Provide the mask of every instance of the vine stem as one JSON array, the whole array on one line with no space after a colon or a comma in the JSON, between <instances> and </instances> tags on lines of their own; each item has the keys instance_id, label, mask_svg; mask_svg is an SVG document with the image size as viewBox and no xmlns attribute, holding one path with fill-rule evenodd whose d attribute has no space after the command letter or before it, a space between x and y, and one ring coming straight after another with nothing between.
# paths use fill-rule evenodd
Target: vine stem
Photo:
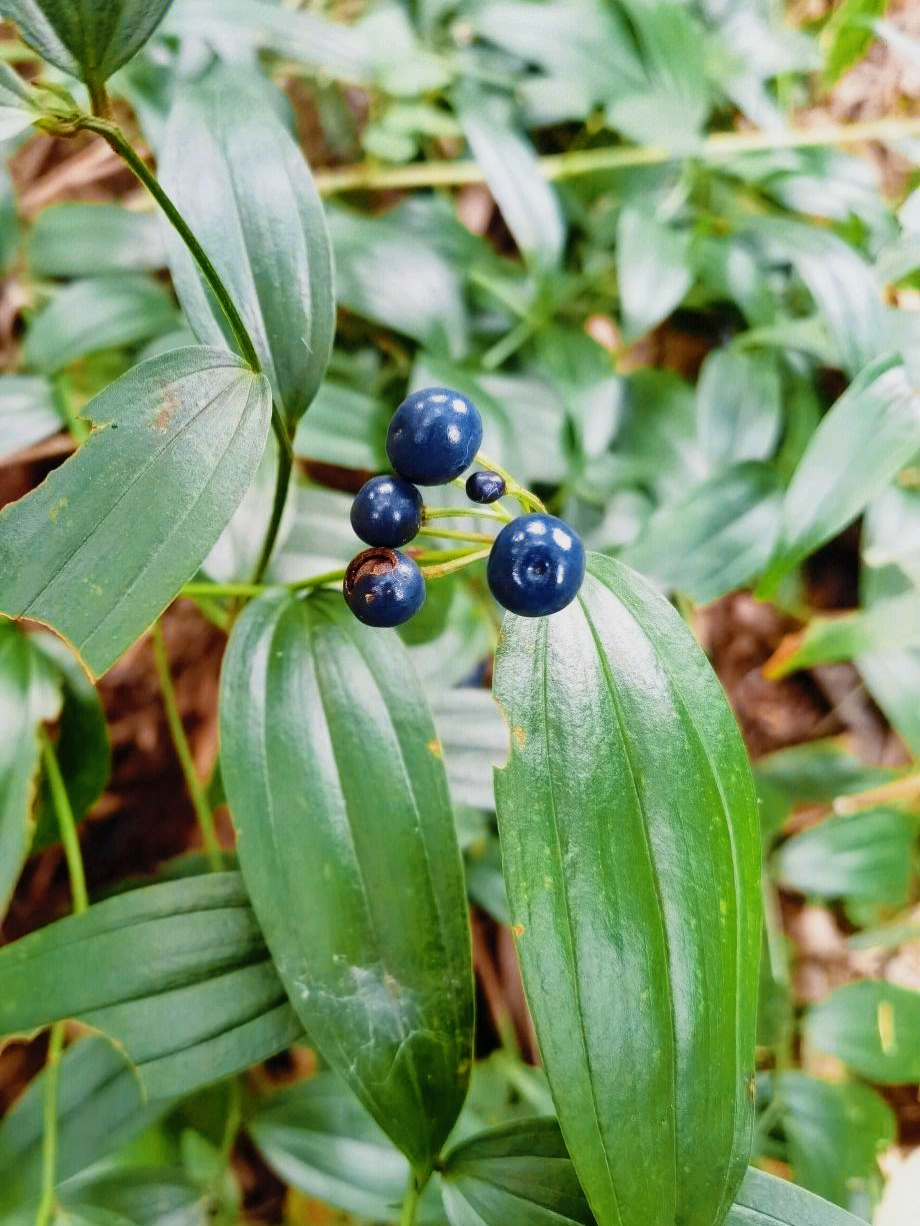
<instances>
[{"instance_id":1,"label":"vine stem","mask_svg":"<svg viewBox=\"0 0 920 1226\"><path fill-rule=\"evenodd\" d=\"M775 150L846 145L872 141L889 142L920 135L920 119L899 120L884 119L859 123L825 125L807 129L793 128L775 132L751 131L718 133L703 140L689 153L678 153L651 146L605 147L543 156L538 159L539 172L546 180L559 181L595 172L689 160L711 161L742 154ZM361 165L317 173L315 177L320 192L325 195L356 190L384 190L457 186L485 182L485 176L478 164L468 160L418 163L387 169Z\"/></svg>"},{"instance_id":2,"label":"vine stem","mask_svg":"<svg viewBox=\"0 0 920 1226\"><path fill-rule=\"evenodd\" d=\"M202 839L212 870L217 871L222 867L221 850L217 837L213 813L196 770L177 705L161 623L157 620L151 630L156 666L168 725L202 835Z\"/></svg>"},{"instance_id":3,"label":"vine stem","mask_svg":"<svg viewBox=\"0 0 920 1226\"><path fill-rule=\"evenodd\" d=\"M287 448L279 447L277 475L271 515L257 564L252 575L252 584L260 584L267 569L280 529L289 492L293 467L293 455L289 444Z\"/></svg>"},{"instance_id":4,"label":"vine stem","mask_svg":"<svg viewBox=\"0 0 920 1226\"><path fill-rule=\"evenodd\" d=\"M41 1194L35 1220L36 1226L49 1226L55 1213L58 1152L58 1123L57 1119L60 1065L65 1040L65 1022L59 1021L51 1026L46 1062L43 1108ZM43 764L52 802L60 832L70 879L73 914L80 914L88 909L89 901L75 818L52 740L43 728L40 733Z\"/></svg>"}]
</instances>

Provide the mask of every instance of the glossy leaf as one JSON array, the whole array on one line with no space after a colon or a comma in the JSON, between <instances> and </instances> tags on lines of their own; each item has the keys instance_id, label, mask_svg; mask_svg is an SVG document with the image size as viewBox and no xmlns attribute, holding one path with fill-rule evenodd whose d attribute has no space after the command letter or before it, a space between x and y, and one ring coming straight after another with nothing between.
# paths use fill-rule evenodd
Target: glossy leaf
<instances>
[{"instance_id":1,"label":"glossy leaf","mask_svg":"<svg viewBox=\"0 0 920 1226\"><path fill-rule=\"evenodd\" d=\"M33 106L29 90L24 81L9 67L4 63L0 63L0 142L8 140L20 134L32 125L39 116L39 112Z\"/></svg>"},{"instance_id":2,"label":"glossy leaf","mask_svg":"<svg viewBox=\"0 0 920 1226\"><path fill-rule=\"evenodd\" d=\"M35 277L70 279L131 272L155 271L166 266L166 253L161 224L155 212L138 212L113 204L67 202L44 209L36 220L28 244L29 267Z\"/></svg>"},{"instance_id":3,"label":"glossy leaf","mask_svg":"<svg viewBox=\"0 0 920 1226\"><path fill-rule=\"evenodd\" d=\"M625 334L629 340L643 335L665 319L680 303L694 280L691 266L689 235L659 221L645 210L628 206L621 211L617 231L617 266L620 298Z\"/></svg>"},{"instance_id":4,"label":"glossy leaf","mask_svg":"<svg viewBox=\"0 0 920 1226\"><path fill-rule=\"evenodd\" d=\"M221 694L221 761L226 793L237 829L241 868L274 959L293 1004L324 1058L342 1075L387 1134L419 1170L427 1172L458 1115L469 1077L473 1013L469 932L459 852L433 723L398 637L365 628L354 620L339 594L321 594L302 601L281 592L254 601L237 622L224 664Z\"/></svg>"},{"instance_id":5,"label":"glossy leaf","mask_svg":"<svg viewBox=\"0 0 920 1226\"><path fill-rule=\"evenodd\" d=\"M268 955L239 874L223 872L140 888L96 904L83 914L62 919L0 950L0 1035L22 1034L64 1018L76 1018L118 1042L134 1065L149 1098L175 1097L247 1068L298 1040L303 1034Z\"/></svg>"},{"instance_id":6,"label":"glossy leaf","mask_svg":"<svg viewBox=\"0 0 920 1226\"><path fill-rule=\"evenodd\" d=\"M895 358L880 358L862 371L819 424L793 476L784 500L782 536L761 590L767 597L786 573L852 521L916 451L920 434L920 396L909 382L903 365Z\"/></svg>"},{"instance_id":7,"label":"glossy leaf","mask_svg":"<svg viewBox=\"0 0 920 1226\"><path fill-rule=\"evenodd\" d=\"M57 1179L63 1181L96 1163L115 1148L126 1143L169 1109L169 1101L145 1105L142 1083L126 1059L109 1041L100 1037L89 1037L69 1046L60 1065L57 1118ZM47 1069L33 1080L0 1125L0 1212L40 1195L44 1123L43 1118Z\"/></svg>"},{"instance_id":8,"label":"glossy leaf","mask_svg":"<svg viewBox=\"0 0 920 1226\"><path fill-rule=\"evenodd\" d=\"M495 692L511 727L511 762L496 775L496 801L508 894L528 1001L567 1146L600 1226L679 1221L708 1226L728 1209L748 1158L753 1108L751 1095L760 938L760 850L756 800L743 744L718 683L680 616L628 568L593 553L578 602L547 620L506 618L497 658Z\"/></svg>"},{"instance_id":9,"label":"glossy leaf","mask_svg":"<svg viewBox=\"0 0 920 1226\"><path fill-rule=\"evenodd\" d=\"M874 39L873 20L884 16L889 0L844 0L833 9L822 33L822 49L825 55L824 76L826 84L833 85L867 53Z\"/></svg>"},{"instance_id":10,"label":"glossy leaf","mask_svg":"<svg viewBox=\"0 0 920 1226\"><path fill-rule=\"evenodd\" d=\"M156 28L172 0L80 0L76 4L71 0L0 0L0 13L18 23L22 38L55 66L94 85L100 85L140 49Z\"/></svg>"},{"instance_id":11,"label":"glossy leaf","mask_svg":"<svg viewBox=\"0 0 920 1226\"><path fill-rule=\"evenodd\" d=\"M451 1226L529 1226L594 1226L595 1221L570 1159L557 1120L550 1118L518 1120L473 1137L451 1150L442 1170L442 1194Z\"/></svg>"},{"instance_id":12,"label":"glossy leaf","mask_svg":"<svg viewBox=\"0 0 920 1226\"><path fill-rule=\"evenodd\" d=\"M108 349L135 346L176 329L179 319L171 294L165 287L146 276L124 274L76 281L57 292L51 302L34 319L27 334L23 354L24 364L30 369L46 375L53 375L78 359Z\"/></svg>"},{"instance_id":13,"label":"glossy leaf","mask_svg":"<svg viewBox=\"0 0 920 1226\"><path fill-rule=\"evenodd\" d=\"M715 467L747 460L765 460L773 455L782 427L781 384L777 362L769 353L747 353L730 348L720 348L709 355L702 366L697 388L698 430L703 448Z\"/></svg>"},{"instance_id":14,"label":"glossy leaf","mask_svg":"<svg viewBox=\"0 0 920 1226\"><path fill-rule=\"evenodd\" d=\"M762 571L771 553L779 525L781 498L776 473L764 464L751 462L731 467L692 489L686 496L664 504L653 514L636 541L623 551L622 560L671 591L682 592L698 603L706 603L743 585Z\"/></svg>"},{"instance_id":15,"label":"glossy leaf","mask_svg":"<svg viewBox=\"0 0 920 1226\"><path fill-rule=\"evenodd\" d=\"M878 602L866 609L843 615L815 617L804 631L787 639L763 668L766 676L778 678L818 664L852 660L864 654L894 651L909 647L920 647L920 593L911 591L907 594Z\"/></svg>"},{"instance_id":16,"label":"glossy leaf","mask_svg":"<svg viewBox=\"0 0 920 1226\"><path fill-rule=\"evenodd\" d=\"M244 320L279 405L291 424L303 415L317 391L329 359L335 327L335 308L330 244L322 205L308 166L296 142L267 103L264 85L229 70L213 70L203 82L183 87L174 105L161 152L160 171L164 185L210 257ZM170 265L180 301L198 339L207 344L229 344L231 336L225 319L181 239L170 228L167 237Z\"/></svg>"},{"instance_id":17,"label":"glossy leaf","mask_svg":"<svg viewBox=\"0 0 920 1226\"><path fill-rule=\"evenodd\" d=\"M38 488L0 514L0 609L8 615L45 621L67 638L93 673L102 674L150 625L181 587L194 574L235 509L255 473L269 429L270 395L267 382L226 351L192 348L172 352L136 367L101 393L85 410L97 428L75 456L55 471Z\"/></svg>"},{"instance_id":18,"label":"glossy leaf","mask_svg":"<svg viewBox=\"0 0 920 1226\"><path fill-rule=\"evenodd\" d=\"M35 821L34 814L41 754L41 732L44 723L54 720L60 712L62 700L60 683L55 671L16 625L0 621L0 918L4 914L31 845Z\"/></svg>"},{"instance_id":19,"label":"glossy leaf","mask_svg":"<svg viewBox=\"0 0 920 1226\"><path fill-rule=\"evenodd\" d=\"M804 1037L811 1048L838 1058L850 1069L869 1080L882 1084L916 1083L920 1078L920 993L885 981L865 979L840 987L809 1010L805 1018Z\"/></svg>"},{"instance_id":20,"label":"glossy leaf","mask_svg":"<svg viewBox=\"0 0 920 1226\"><path fill-rule=\"evenodd\" d=\"M15 452L58 432L63 428L63 421L54 404L54 392L50 381L42 377L18 375L0 375L0 456Z\"/></svg>"},{"instance_id":21,"label":"glossy leaf","mask_svg":"<svg viewBox=\"0 0 920 1226\"><path fill-rule=\"evenodd\" d=\"M900 905L907 901L911 871L910 856L916 833L915 824L907 814L894 809L877 808L850 815L834 816L788 839L778 851L774 864L777 879L786 886L806 895L835 899L859 899Z\"/></svg>"},{"instance_id":22,"label":"glossy leaf","mask_svg":"<svg viewBox=\"0 0 920 1226\"><path fill-rule=\"evenodd\" d=\"M735 1203L725 1220L725 1226L865 1226L864 1219L856 1217L835 1205L785 1180L750 1167L745 1177Z\"/></svg>"}]
</instances>

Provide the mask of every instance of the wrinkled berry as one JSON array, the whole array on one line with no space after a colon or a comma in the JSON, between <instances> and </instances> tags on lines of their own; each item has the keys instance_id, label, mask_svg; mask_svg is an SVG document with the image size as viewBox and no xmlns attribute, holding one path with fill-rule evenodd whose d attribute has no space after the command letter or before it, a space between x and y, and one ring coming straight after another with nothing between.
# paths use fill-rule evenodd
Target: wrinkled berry
<instances>
[{"instance_id":1,"label":"wrinkled berry","mask_svg":"<svg viewBox=\"0 0 920 1226\"><path fill-rule=\"evenodd\" d=\"M357 536L369 545L395 548L407 543L416 536L422 523L423 503L419 490L409 482L397 476L377 476L366 482L354 499L350 513L351 525Z\"/></svg>"},{"instance_id":2,"label":"wrinkled berry","mask_svg":"<svg viewBox=\"0 0 920 1226\"><path fill-rule=\"evenodd\" d=\"M395 470L407 480L420 485L446 484L456 478L470 465L482 442L482 423L478 410L464 395L451 389L436 387L421 390L410 395L397 409L390 423L387 439L387 454Z\"/></svg>"},{"instance_id":3,"label":"wrinkled berry","mask_svg":"<svg viewBox=\"0 0 920 1226\"><path fill-rule=\"evenodd\" d=\"M471 501L482 504L492 503L503 497L506 491L506 484L503 478L497 474L489 471L481 471L471 474L466 483L466 492Z\"/></svg>"},{"instance_id":4,"label":"wrinkled berry","mask_svg":"<svg viewBox=\"0 0 920 1226\"><path fill-rule=\"evenodd\" d=\"M544 514L531 514L521 517L504 527L497 537L488 560L487 581L494 597L503 607L520 616L533 617L549 615L566 607L576 596L584 579L586 560L583 544L575 532L559 518Z\"/></svg>"},{"instance_id":5,"label":"wrinkled berry","mask_svg":"<svg viewBox=\"0 0 920 1226\"><path fill-rule=\"evenodd\" d=\"M373 627L393 627L408 621L421 607L425 600L425 584L423 576L415 562L400 552L385 548L373 548L364 551L354 558L347 569L343 586L345 600L352 612L362 622Z\"/></svg>"}]
</instances>

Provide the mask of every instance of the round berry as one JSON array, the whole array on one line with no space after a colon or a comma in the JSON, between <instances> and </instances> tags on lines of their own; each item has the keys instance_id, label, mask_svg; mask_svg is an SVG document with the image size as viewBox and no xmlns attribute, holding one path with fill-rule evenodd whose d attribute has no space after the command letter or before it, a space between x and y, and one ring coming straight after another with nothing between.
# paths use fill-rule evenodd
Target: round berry
<instances>
[{"instance_id":1,"label":"round berry","mask_svg":"<svg viewBox=\"0 0 920 1226\"><path fill-rule=\"evenodd\" d=\"M492 503L503 497L506 491L506 484L504 479L496 473L485 471L481 471L471 474L466 483L466 492L471 501L482 504Z\"/></svg>"},{"instance_id":2,"label":"round berry","mask_svg":"<svg viewBox=\"0 0 920 1226\"><path fill-rule=\"evenodd\" d=\"M406 544L416 536L422 524L423 502L420 492L413 484L398 476L377 476L366 482L354 499L350 513L351 525L357 536L369 545L393 548Z\"/></svg>"},{"instance_id":3,"label":"round berry","mask_svg":"<svg viewBox=\"0 0 920 1226\"><path fill-rule=\"evenodd\" d=\"M365 550L354 558L347 569L343 586L345 600L354 615L365 624L376 627L393 627L408 621L421 607L425 600L425 581L416 563L405 555L391 549L379 547Z\"/></svg>"},{"instance_id":4,"label":"round berry","mask_svg":"<svg viewBox=\"0 0 920 1226\"><path fill-rule=\"evenodd\" d=\"M398 407L390 423L386 445L388 457L395 470L404 478L419 485L446 484L456 478L470 465L482 442L482 423L478 410L464 395L451 389L436 387L414 392Z\"/></svg>"},{"instance_id":5,"label":"round berry","mask_svg":"<svg viewBox=\"0 0 920 1226\"><path fill-rule=\"evenodd\" d=\"M566 607L577 595L585 574L586 559L583 544L575 532L558 518L545 514L529 514L516 519L504 527L496 539L488 560L487 581L494 597L503 607L520 616L533 617L549 615Z\"/></svg>"}]
</instances>

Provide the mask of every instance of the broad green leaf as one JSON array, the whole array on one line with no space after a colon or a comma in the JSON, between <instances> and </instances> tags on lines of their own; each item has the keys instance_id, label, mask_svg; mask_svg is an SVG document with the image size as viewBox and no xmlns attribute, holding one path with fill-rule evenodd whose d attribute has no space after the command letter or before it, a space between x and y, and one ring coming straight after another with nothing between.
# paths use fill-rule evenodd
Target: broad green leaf
<instances>
[{"instance_id":1,"label":"broad green leaf","mask_svg":"<svg viewBox=\"0 0 920 1226\"><path fill-rule=\"evenodd\" d=\"M97 427L82 448L34 491L0 513L0 610L12 617L24 616L47 622L70 641L90 670L100 675L145 631L200 565L249 486L265 445L271 418L268 382L227 352L202 347L174 351L136 367L97 396L84 413Z\"/></svg>"},{"instance_id":2,"label":"broad green leaf","mask_svg":"<svg viewBox=\"0 0 920 1226\"><path fill-rule=\"evenodd\" d=\"M133 211L116 204L68 202L52 206L42 211L36 220L28 244L28 265L35 277L70 279L120 273L154 271L166 266L166 253L161 222L155 213Z\"/></svg>"},{"instance_id":3,"label":"broad green leaf","mask_svg":"<svg viewBox=\"0 0 920 1226\"><path fill-rule=\"evenodd\" d=\"M480 96L464 94L458 116L466 139L519 250L539 268L549 271L558 266L563 252L566 232L565 222L555 190L541 175L536 154L527 140L510 125L509 119Z\"/></svg>"},{"instance_id":4,"label":"broad green leaf","mask_svg":"<svg viewBox=\"0 0 920 1226\"><path fill-rule=\"evenodd\" d=\"M783 1127L788 1141L791 1163L797 1181L814 1193L846 1208L851 1205L851 1195L869 1192L869 1199L874 1201L881 1182L877 1159L895 1141L896 1121L893 1110L878 1093L857 1082L829 1083L792 1070L777 1077L777 1092L783 1108Z\"/></svg>"},{"instance_id":5,"label":"broad green leaf","mask_svg":"<svg viewBox=\"0 0 920 1226\"><path fill-rule=\"evenodd\" d=\"M310 411L300 422L293 443L295 454L302 458L348 468L376 471L387 468L385 440L391 414L384 404L366 393L326 379L318 390Z\"/></svg>"},{"instance_id":6,"label":"broad green leaf","mask_svg":"<svg viewBox=\"0 0 920 1226\"><path fill-rule=\"evenodd\" d=\"M778 532L781 503L778 479L773 469L762 463L749 462L726 469L694 488L685 497L664 503L651 517L635 542L622 551L622 560L669 590L683 593L699 603L706 603L741 586L764 570Z\"/></svg>"},{"instance_id":7,"label":"broad green leaf","mask_svg":"<svg viewBox=\"0 0 920 1226\"><path fill-rule=\"evenodd\" d=\"M861 584L863 597L873 603L888 596L887 585L879 582L880 576L867 573L886 567L897 567L910 582L920 588L920 489L910 489L895 483L883 490L866 508L861 537L861 551L864 567Z\"/></svg>"},{"instance_id":8,"label":"broad green leaf","mask_svg":"<svg viewBox=\"0 0 920 1226\"><path fill-rule=\"evenodd\" d=\"M874 39L873 24L875 19L883 17L889 0L842 0L832 11L821 37L822 49L825 55L824 76L826 85L832 85L866 55Z\"/></svg>"},{"instance_id":9,"label":"broad green leaf","mask_svg":"<svg viewBox=\"0 0 920 1226\"><path fill-rule=\"evenodd\" d=\"M863 370L819 424L792 478L784 500L782 536L761 589L764 596L772 595L781 579L802 560L858 516L870 499L880 492L917 450L920 433L920 394L910 385L904 367L897 358L888 357L877 360Z\"/></svg>"},{"instance_id":10,"label":"broad green leaf","mask_svg":"<svg viewBox=\"0 0 920 1226\"><path fill-rule=\"evenodd\" d=\"M127 1143L171 1107L168 1100L145 1106L142 1084L123 1054L103 1037L88 1037L68 1047L60 1065L57 1116L57 1179L63 1181L96 1163L115 1148ZM0 1212L38 1196L41 1188L44 1125L43 1114L47 1074L47 1069L33 1080L0 1125Z\"/></svg>"},{"instance_id":11,"label":"broad green leaf","mask_svg":"<svg viewBox=\"0 0 920 1226\"><path fill-rule=\"evenodd\" d=\"M776 752L758 761L755 774L782 791L793 804L830 804L838 798L879 787L897 778L898 772L892 769L863 763L836 740L827 738Z\"/></svg>"},{"instance_id":12,"label":"broad green leaf","mask_svg":"<svg viewBox=\"0 0 920 1226\"><path fill-rule=\"evenodd\" d=\"M731 348L719 348L709 355L701 368L697 391L698 433L704 450L715 467L747 460L764 460L773 456L782 428L782 389L777 361L770 353L748 353Z\"/></svg>"},{"instance_id":13,"label":"broad green leaf","mask_svg":"<svg viewBox=\"0 0 920 1226\"><path fill-rule=\"evenodd\" d=\"M783 1179L749 1168L739 1191L736 1201L725 1220L725 1226L865 1226L865 1222L833 1204Z\"/></svg>"},{"instance_id":14,"label":"broad green leaf","mask_svg":"<svg viewBox=\"0 0 920 1226\"><path fill-rule=\"evenodd\" d=\"M849 614L815 617L800 635L795 635L775 653L763 670L768 677L777 678L820 664L852 660L864 654L897 651L909 647L920 647L920 592L912 591L903 595L880 601L864 609Z\"/></svg>"},{"instance_id":15,"label":"broad green leaf","mask_svg":"<svg viewBox=\"0 0 920 1226\"><path fill-rule=\"evenodd\" d=\"M64 424L54 402L54 391L51 382L43 377L19 375L2 375L0 379L0 456L15 452L62 430Z\"/></svg>"},{"instance_id":16,"label":"broad green leaf","mask_svg":"<svg viewBox=\"0 0 920 1226\"><path fill-rule=\"evenodd\" d=\"M171 0L76 0L0 0L0 14L16 22L24 40L50 62L65 72L81 78L92 86L100 85L139 50L151 35L167 10Z\"/></svg>"},{"instance_id":17,"label":"broad green leaf","mask_svg":"<svg viewBox=\"0 0 920 1226\"><path fill-rule=\"evenodd\" d=\"M8 140L22 133L34 123L40 114L33 104L28 87L22 79L5 63L0 63L0 142Z\"/></svg>"},{"instance_id":18,"label":"broad green leaf","mask_svg":"<svg viewBox=\"0 0 920 1226\"><path fill-rule=\"evenodd\" d=\"M579 601L550 619L506 618L496 664L495 692L511 727L511 761L496 777L496 798L506 881L524 982L547 1074L571 1158L600 1226L647 1226L648 1222L709 1226L729 1207L750 1152L760 925L760 837L755 795L743 743L718 683L686 625L673 608L624 565L592 553Z\"/></svg>"},{"instance_id":19,"label":"broad green leaf","mask_svg":"<svg viewBox=\"0 0 920 1226\"><path fill-rule=\"evenodd\" d=\"M150 1169L127 1167L83 1174L65 1183L59 1191L59 1196L69 1215L94 1226L115 1226L115 1222L124 1222L128 1226L208 1226L213 1220L213 1206L208 1192L182 1171L159 1167Z\"/></svg>"},{"instance_id":20,"label":"broad green leaf","mask_svg":"<svg viewBox=\"0 0 920 1226\"><path fill-rule=\"evenodd\" d=\"M231 70L213 70L203 82L184 86L174 104L160 158L162 182L213 262L246 325L278 403L289 423L297 422L309 406L321 382L331 352L335 323L331 249L322 205L306 160L285 126L266 102L265 86ZM203 344L229 344L227 322L180 237L170 229L167 236L170 265L179 298L194 330Z\"/></svg>"},{"instance_id":21,"label":"broad green leaf","mask_svg":"<svg viewBox=\"0 0 920 1226\"><path fill-rule=\"evenodd\" d=\"M920 1078L920 993L885 981L864 979L839 988L807 1011L804 1026L804 1039L812 1049L837 1057L850 1069L869 1080L882 1084L916 1083Z\"/></svg>"},{"instance_id":22,"label":"broad green leaf","mask_svg":"<svg viewBox=\"0 0 920 1226\"><path fill-rule=\"evenodd\" d=\"M906 903L911 872L911 850L916 837L916 825L908 815L895 809L877 808L850 815L833 816L787 840L778 851L774 860L774 871L779 882L805 895L834 899L856 899L900 905Z\"/></svg>"},{"instance_id":23,"label":"broad green leaf","mask_svg":"<svg viewBox=\"0 0 920 1226\"><path fill-rule=\"evenodd\" d=\"M626 339L634 339L643 335L665 319L679 305L693 282L693 272L690 260L690 235L660 222L646 210L628 205L621 210L617 230L617 266L620 300Z\"/></svg>"},{"instance_id":24,"label":"broad green leaf","mask_svg":"<svg viewBox=\"0 0 920 1226\"><path fill-rule=\"evenodd\" d=\"M238 832L240 864L279 973L310 1038L415 1167L426 1174L458 1115L469 1079L473 1013L469 930L458 846L433 723L398 636L369 630L353 620L340 594L320 594L305 600L277 592L251 603L236 624L224 662L220 702L221 761L226 793Z\"/></svg>"},{"instance_id":25,"label":"broad green leaf","mask_svg":"<svg viewBox=\"0 0 920 1226\"><path fill-rule=\"evenodd\" d=\"M41 753L40 737L43 723L54 720L59 714L62 702L60 682L54 669L16 625L3 621L0 625L0 918L4 914L31 845L35 821L34 815Z\"/></svg>"},{"instance_id":26,"label":"broad green leaf","mask_svg":"<svg viewBox=\"0 0 920 1226\"><path fill-rule=\"evenodd\" d=\"M23 352L23 362L27 367L44 375L53 375L78 359L104 350L137 345L175 329L180 321L170 292L151 278L138 274L116 274L77 281L59 290L49 304L34 319L29 327Z\"/></svg>"},{"instance_id":27,"label":"broad green leaf","mask_svg":"<svg viewBox=\"0 0 920 1226\"><path fill-rule=\"evenodd\" d=\"M107 1035L120 1046L135 1067L149 1098L175 1097L245 1069L298 1040L303 1034L267 953L239 874L222 872L137 889L96 904L83 914L62 919L0 950L0 1035L22 1034L65 1018L75 1018Z\"/></svg>"},{"instance_id":28,"label":"broad green leaf","mask_svg":"<svg viewBox=\"0 0 920 1226\"><path fill-rule=\"evenodd\" d=\"M442 1170L442 1194L451 1226L539 1226L594 1226L594 1220L572 1164L556 1119L524 1119L492 1129L462 1142L450 1152Z\"/></svg>"}]
</instances>

